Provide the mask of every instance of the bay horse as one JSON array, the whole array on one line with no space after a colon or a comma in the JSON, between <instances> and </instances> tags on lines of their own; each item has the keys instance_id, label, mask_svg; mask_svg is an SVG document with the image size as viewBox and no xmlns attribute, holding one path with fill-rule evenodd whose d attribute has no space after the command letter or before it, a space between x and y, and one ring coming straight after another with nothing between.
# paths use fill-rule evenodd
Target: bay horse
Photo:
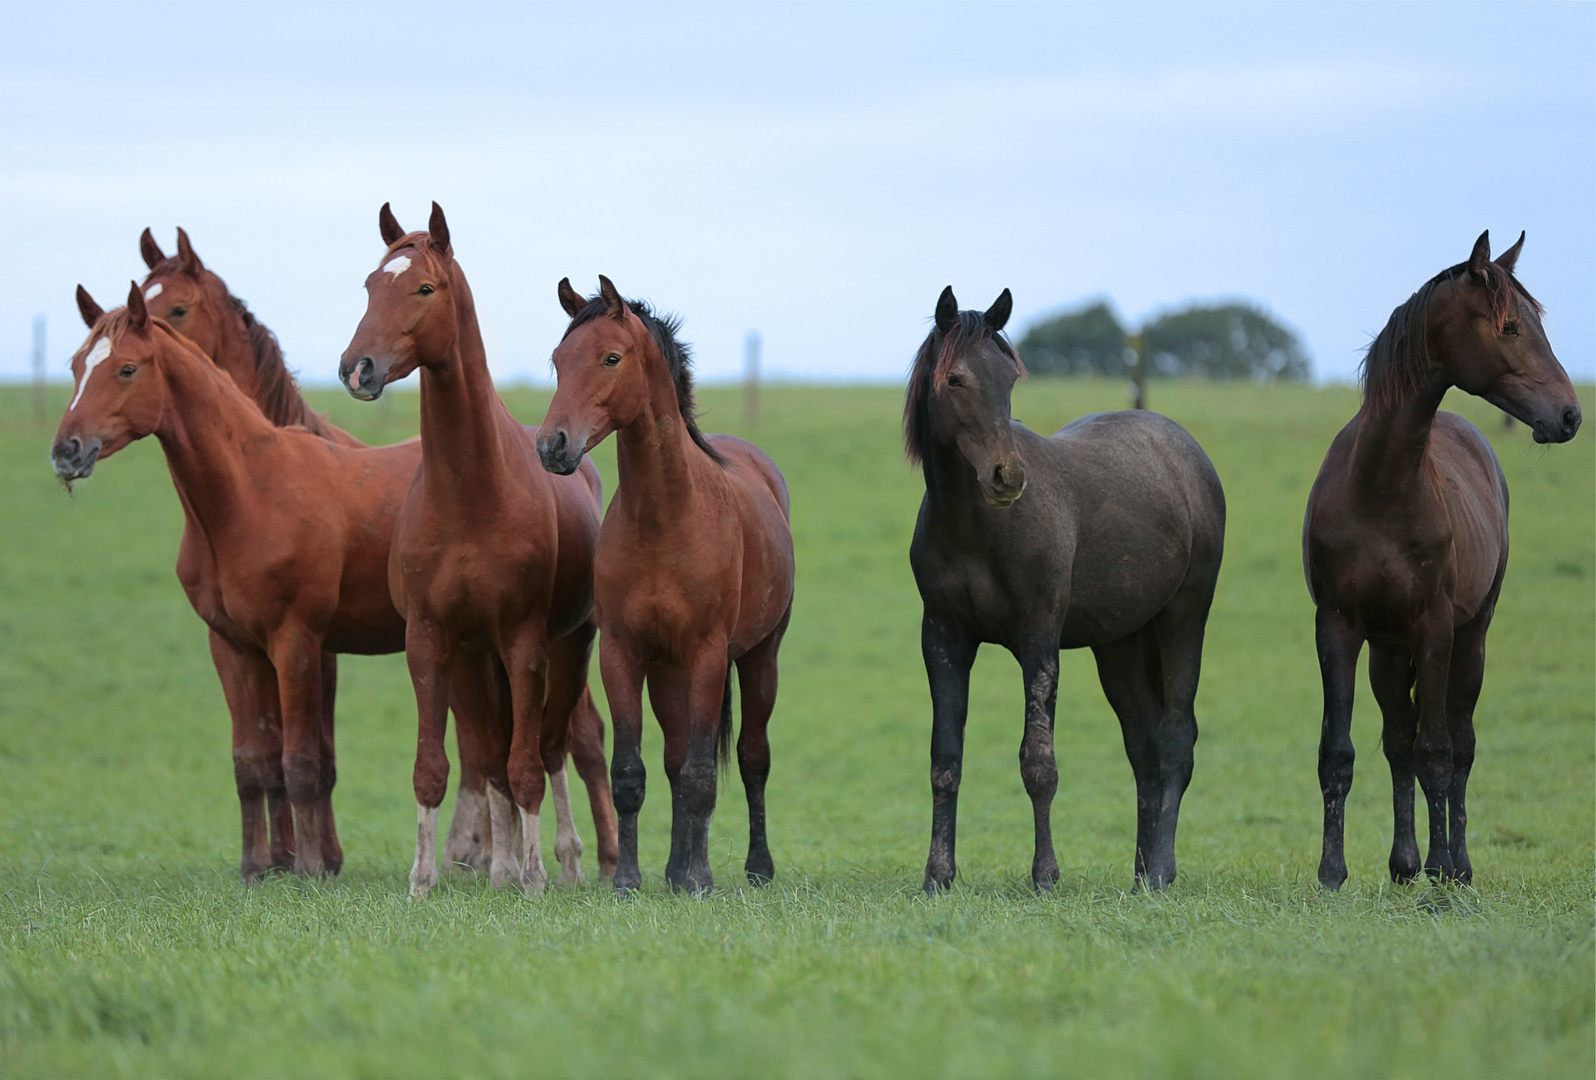
<instances>
[{"instance_id":1,"label":"bay horse","mask_svg":"<svg viewBox=\"0 0 1596 1080\"><path fill-rule=\"evenodd\" d=\"M591 464L576 477L552 478L538 465L534 430L517 423L494 391L471 290L454 254L445 215L435 202L427 231L405 233L385 203L378 216L385 254L367 279L368 307L339 363L339 379L356 399L376 400L385 386L420 369L422 457L395 527L391 555L384 558L391 593L406 622L405 649L418 706L418 748L413 780L418 807L417 856L410 876L412 897L424 897L436 883L436 820L449 772L443 742L450 688L507 706L487 715L457 715L457 737L476 755L487 778L492 831L491 877L496 885L514 877L530 896L545 888L538 820L547 773L556 794L556 851L564 881L580 880L580 847L570 818L565 763L570 716L584 697L593 638L592 564L602 502L598 472ZM519 811L520 852L513 852L512 802Z\"/></svg>"},{"instance_id":2,"label":"bay horse","mask_svg":"<svg viewBox=\"0 0 1596 1080\"><path fill-rule=\"evenodd\" d=\"M165 320L200 347L278 427L297 425L343 445L358 447L366 445L311 409L286 365L275 336L199 257L185 229L176 230L176 255L166 256L147 227L139 238L140 253L150 271L141 285L149 314ZM598 836L600 872L607 876L614 867L614 813L603 746L603 718L585 691L571 720L571 755L587 789ZM445 863L487 871L492 830L484 776L476 773L474 759L462 753L460 782L444 855ZM395 495L401 502L422 456L419 436L378 450L403 460L403 467L383 472L403 485ZM336 656L327 657L327 679L336 678ZM402 635L393 640L392 652L403 651ZM556 801L568 797L568 787L555 789ZM258 737L266 738L277 729L267 724ZM374 525L391 531L392 519ZM557 808L556 817L568 816L568 811ZM375 583L387 594L385 579ZM329 710L334 694L328 689Z\"/></svg>"},{"instance_id":3,"label":"bay horse","mask_svg":"<svg viewBox=\"0 0 1596 1080\"><path fill-rule=\"evenodd\" d=\"M636 826L645 793L645 769L640 753L644 681L664 736L664 762L672 793L672 840L665 875L671 886L699 894L713 888L707 827L716 802L717 760L727 762L732 734L730 665L737 667L744 719L736 751L749 807L748 881L761 886L775 875L766 835L764 791L771 763L767 729L777 693L777 654L791 616L794 576L789 497L782 474L763 450L737 437L703 434L696 425L689 348L678 340L678 321L656 316L644 302L624 300L608 278L601 276L599 294L585 300L563 279L557 295L571 321L552 357L559 383L538 437L538 454L549 471L570 475L609 433L616 432L618 484L599 537L594 570L602 673L615 731L612 784L620 822L620 858L613 884L622 893L641 887Z\"/></svg>"},{"instance_id":4,"label":"bay horse","mask_svg":"<svg viewBox=\"0 0 1596 1080\"><path fill-rule=\"evenodd\" d=\"M69 485L134 440L153 435L160 442L186 517L177 573L190 602L209 628L210 647L233 722L234 770L242 817L241 877L250 883L272 868L292 868L297 875L337 873L344 859L332 816L334 654L394 652L405 628L385 589L385 573L371 566L386 559L388 539L414 464L406 455L335 443L299 427L276 427L197 346L147 309L142 288L133 283L126 307L96 315L89 337L72 358L75 391L54 438L51 456L55 473ZM100 309L80 286L79 305L86 318Z\"/></svg>"},{"instance_id":5,"label":"bay horse","mask_svg":"<svg viewBox=\"0 0 1596 1080\"><path fill-rule=\"evenodd\" d=\"M1414 778L1424 792L1430 822L1426 874L1470 883L1473 873L1466 846L1466 787L1475 755L1474 712L1483 681L1486 639L1508 560L1508 488L1494 451L1476 426L1438 407L1452 385L1484 398L1530 427L1538 444L1572 440L1582 422L1577 397L1541 326L1541 308L1513 275L1524 237L1492 262L1488 232L1480 235L1467 261L1443 270L1396 309L1369 347L1363 364L1364 404L1333 441L1309 495L1303 534L1304 573L1316 608L1316 641L1325 695L1318 769L1324 806L1323 849L1317 877L1330 890L1345 882L1344 807L1353 776L1354 750L1350 734L1356 663L1365 640L1370 644L1369 678L1383 717L1382 741L1393 782L1394 837L1388 865L1393 881L1410 882L1420 871L1414 821Z\"/></svg>"},{"instance_id":6,"label":"bay horse","mask_svg":"<svg viewBox=\"0 0 1596 1080\"><path fill-rule=\"evenodd\" d=\"M950 886L956 874L955 840L970 671L981 643L1002 645L1019 661L1025 693L1024 733L1019 752L1021 777L1032 802L1035 827L1034 888L1050 892L1059 875L1051 833L1051 805L1058 783L1053 736L1060 649L1091 647L1102 687L1119 720L1137 791L1136 885L1158 891L1176 877L1175 839L1180 803L1192 775L1197 726L1194 710L1205 628L1223 553L1225 501L1218 475L1202 449L1179 424L1149 411L1123 411L1084 415L1045 439L1011 417L1011 392L1024 366L1002 331L1013 307L1006 288L987 311L960 310L950 286L938 299L932 329L915 355L903 410L906 457L922 466L926 488L910 549L910 564L923 601L922 649L932 700L932 837L923 886L928 895Z\"/></svg>"}]
</instances>

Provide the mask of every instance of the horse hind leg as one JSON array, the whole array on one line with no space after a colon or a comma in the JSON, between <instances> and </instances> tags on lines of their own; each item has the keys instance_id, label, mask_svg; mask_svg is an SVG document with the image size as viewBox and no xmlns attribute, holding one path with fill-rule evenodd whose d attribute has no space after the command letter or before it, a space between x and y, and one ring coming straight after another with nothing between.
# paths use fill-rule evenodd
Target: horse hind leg
<instances>
[{"instance_id":1,"label":"horse hind leg","mask_svg":"<svg viewBox=\"0 0 1596 1080\"><path fill-rule=\"evenodd\" d=\"M1452 747L1452 778L1448 802L1449 815L1448 824L1453 876L1464 884L1472 883L1472 867L1466 844L1466 789L1475 756L1474 712L1483 683L1486 637L1494 600L1484 619L1456 634L1452 655L1447 702L1448 723Z\"/></svg>"},{"instance_id":2,"label":"horse hind leg","mask_svg":"<svg viewBox=\"0 0 1596 1080\"><path fill-rule=\"evenodd\" d=\"M566 758L571 739L571 725L579 720L578 711L587 697L588 664L596 627L589 623L551 644L549 652L549 676L541 746L543 763L549 778L556 815L555 856L561 867L558 885L582 884L585 880L581 868L581 859L584 849L572 812Z\"/></svg>"},{"instance_id":3,"label":"horse hind leg","mask_svg":"<svg viewBox=\"0 0 1596 1080\"><path fill-rule=\"evenodd\" d=\"M1125 750L1133 772L1136 787L1137 821L1134 873L1137 888L1145 887L1156 839L1162 788L1157 731L1162 704L1158 693L1162 675L1157 670L1156 644L1150 631L1145 629L1129 637L1093 649L1101 686L1120 723Z\"/></svg>"},{"instance_id":4,"label":"horse hind leg","mask_svg":"<svg viewBox=\"0 0 1596 1080\"><path fill-rule=\"evenodd\" d=\"M610 782L604 747L604 720L589 692L585 688L572 719L569 743L571 760L587 791L595 830L600 879L613 881L618 861L618 820Z\"/></svg>"},{"instance_id":5,"label":"horse hind leg","mask_svg":"<svg viewBox=\"0 0 1596 1080\"><path fill-rule=\"evenodd\" d=\"M1352 783L1355 754L1350 734L1355 686L1356 663L1364 639L1334 614L1322 608L1316 612L1316 643L1321 672L1324 704L1318 770L1324 809L1323 844L1318 876L1321 886L1335 891L1346 881L1347 869L1344 854L1345 802Z\"/></svg>"},{"instance_id":6,"label":"horse hind leg","mask_svg":"<svg viewBox=\"0 0 1596 1080\"><path fill-rule=\"evenodd\" d=\"M775 870L767 839L765 790L770 770L770 749L768 727L777 695L778 677L777 655L791 609L777 630L736 662L742 709L742 727L736 745L739 769L747 798L749 818L749 843L745 871L749 882L759 887L773 881ZM722 738L729 738L731 722L731 683L728 671L721 721Z\"/></svg>"},{"instance_id":7,"label":"horse hind leg","mask_svg":"<svg viewBox=\"0 0 1596 1080\"><path fill-rule=\"evenodd\" d=\"M1391 770L1393 790L1393 841L1388 865L1392 880L1403 884L1414 879L1421 869L1414 822L1415 796L1414 747L1417 723L1412 696L1414 670L1410 651L1404 647L1371 643L1369 665L1370 683L1383 717L1382 745Z\"/></svg>"},{"instance_id":8,"label":"horse hind leg","mask_svg":"<svg viewBox=\"0 0 1596 1080\"><path fill-rule=\"evenodd\" d=\"M1211 590L1180 593L1155 619L1152 626L1156 644L1157 666L1149 660L1146 677L1158 689L1163 708L1157 734L1157 748L1162 788L1153 853L1147 869L1147 887L1158 891L1174 881L1177 871L1175 845L1181 801L1192 777L1198 729L1194 706L1199 683L1205 627L1211 600Z\"/></svg>"},{"instance_id":9,"label":"horse hind leg","mask_svg":"<svg viewBox=\"0 0 1596 1080\"><path fill-rule=\"evenodd\" d=\"M322 654L322 683L323 711L321 759L321 778L318 817L322 836L322 849L325 872L330 875L340 874L344 858L336 827L332 804L332 793L336 784L336 762L334 721L337 686L337 656L329 651Z\"/></svg>"}]
</instances>

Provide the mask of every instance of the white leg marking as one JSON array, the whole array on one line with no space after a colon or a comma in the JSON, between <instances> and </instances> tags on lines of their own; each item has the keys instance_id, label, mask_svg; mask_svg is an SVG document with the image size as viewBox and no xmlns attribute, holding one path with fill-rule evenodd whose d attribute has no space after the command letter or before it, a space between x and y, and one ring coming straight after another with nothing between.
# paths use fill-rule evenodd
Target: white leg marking
<instances>
[{"instance_id":1,"label":"white leg marking","mask_svg":"<svg viewBox=\"0 0 1596 1080\"><path fill-rule=\"evenodd\" d=\"M436 884L438 879L436 861L436 830L438 807L429 808L418 803L418 823L416 856L410 875L410 894L413 899L423 899Z\"/></svg>"},{"instance_id":2,"label":"white leg marking","mask_svg":"<svg viewBox=\"0 0 1596 1080\"><path fill-rule=\"evenodd\" d=\"M513 842L515 807L508 795L498 790L490 782L487 786L487 800L491 821L491 841L490 884L495 888L502 887L507 881L520 876Z\"/></svg>"},{"instance_id":3,"label":"white leg marking","mask_svg":"<svg viewBox=\"0 0 1596 1080\"><path fill-rule=\"evenodd\" d=\"M81 398L91 374L95 367L112 353L112 345L108 337L101 337L94 344L85 358L83 375L75 394L69 406L69 411L73 410Z\"/></svg>"},{"instance_id":4,"label":"white leg marking","mask_svg":"<svg viewBox=\"0 0 1596 1080\"><path fill-rule=\"evenodd\" d=\"M522 864L521 883L528 897L541 895L547 885L547 875L542 861L539 826L539 815L523 808L521 812L522 830Z\"/></svg>"},{"instance_id":5,"label":"white leg marking","mask_svg":"<svg viewBox=\"0 0 1596 1080\"><path fill-rule=\"evenodd\" d=\"M489 870L491 834L491 820L487 797L484 792L473 791L463 787L458 792L444 853L444 861L452 866L463 865L479 872Z\"/></svg>"},{"instance_id":6,"label":"white leg marking","mask_svg":"<svg viewBox=\"0 0 1596 1080\"><path fill-rule=\"evenodd\" d=\"M562 869L557 885L581 884L585 881L581 868L581 859L584 847L575 824L571 803L567 769L563 767L557 772L549 775L553 795L557 824L555 855Z\"/></svg>"}]
</instances>

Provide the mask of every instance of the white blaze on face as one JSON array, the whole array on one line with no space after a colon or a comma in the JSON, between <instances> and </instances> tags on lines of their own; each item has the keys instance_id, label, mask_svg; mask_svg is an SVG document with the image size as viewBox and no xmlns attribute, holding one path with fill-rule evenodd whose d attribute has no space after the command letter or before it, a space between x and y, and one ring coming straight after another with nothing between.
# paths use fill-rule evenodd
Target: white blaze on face
<instances>
[{"instance_id":1,"label":"white blaze on face","mask_svg":"<svg viewBox=\"0 0 1596 1080\"><path fill-rule=\"evenodd\" d=\"M384 272L396 277L410 268L411 264L411 259L407 256L400 255L389 262L382 268Z\"/></svg>"},{"instance_id":2,"label":"white blaze on face","mask_svg":"<svg viewBox=\"0 0 1596 1080\"><path fill-rule=\"evenodd\" d=\"M152 300L159 296L163 290L164 286L160 283L157 283L145 290L144 297L146 301Z\"/></svg>"},{"instance_id":3,"label":"white blaze on face","mask_svg":"<svg viewBox=\"0 0 1596 1080\"><path fill-rule=\"evenodd\" d=\"M92 372L97 365L108 357L113 349L109 337L101 337L94 344L85 358L83 374L69 408L69 412L75 408L81 397Z\"/></svg>"}]
</instances>

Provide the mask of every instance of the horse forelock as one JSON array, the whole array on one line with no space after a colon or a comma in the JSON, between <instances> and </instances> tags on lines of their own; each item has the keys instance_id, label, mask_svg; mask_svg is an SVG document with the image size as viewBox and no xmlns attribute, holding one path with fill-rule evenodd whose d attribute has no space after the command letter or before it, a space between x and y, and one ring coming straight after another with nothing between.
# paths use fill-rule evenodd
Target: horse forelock
<instances>
[{"instance_id":1,"label":"horse forelock","mask_svg":"<svg viewBox=\"0 0 1596 1080\"><path fill-rule=\"evenodd\" d=\"M1427 281L1404 303L1393 310L1386 326L1367 347L1359 372L1367 404L1383 409L1399 406L1421 389L1432 363L1428 334L1428 311L1436 289L1471 270L1467 261L1448 268ZM1545 309L1508 270L1494 262L1487 262L1484 269L1490 317L1499 333L1523 305L1539 316Z\"/></svg>"},{"instance_id":2,"label":"horse forelock","mask_svg":"<svg viewBox=\"0 0 1596 1080\"><path fill-rule=\"evenodd\" d=\"M676 392L678 408L692 441L717 464L725 465L724 457L709 443L697 424L697 412L691 366L691 346L680 340L681 318L673 314L657 314L645 300L627 300L627 307L644 326L667 366ZM593 295L572 319L561 338L562 342L580 327L608 315L609 309L601 296Z\"/></svg>"},{"instance_id":3,"label":"horse forelock","mask_svg":"<svg viewBox=\"0 0 1596 1080\"><path fill-rule=\"evenodd\" d=\"M921 463L925 458L929 440L927 408L932 388L946 377L960 355L990 341L1016 365L1018 376L1027 374L1020 356L1005 334L988 325L982 311L959 311L954 326L941 336L940 347L936 344L940 331L934 327L922 343L911 365L905 402L904 421L905 455L911 463Z\"/></svg>"}]
</instances>

